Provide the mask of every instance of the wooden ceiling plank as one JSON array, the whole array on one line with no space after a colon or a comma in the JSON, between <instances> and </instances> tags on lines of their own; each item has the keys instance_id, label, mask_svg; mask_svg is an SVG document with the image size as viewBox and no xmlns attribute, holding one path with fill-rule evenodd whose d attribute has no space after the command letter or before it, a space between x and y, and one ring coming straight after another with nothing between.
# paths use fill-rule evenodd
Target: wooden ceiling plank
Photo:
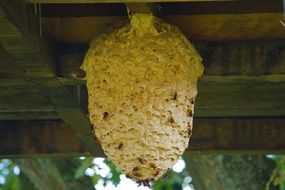
<instances>
[{"instance_id":1,"label":"wooden ceiling plank","mask_svg":"<svg viewBox=\"0 0 285 190\"><path fill-rule=\"evenodd\" d=\"M262 117L275 116L285 116L285 74L273 74L271 75L247 76L248 75L225 76L213 75L201 77L198 83L198 94L195 106L195 117L199 118L202 117L235 117L258 116ZM67 79L66 78L61 81L68 85L82 85L85 89L85 84L83 80ZM87 102L87 94L81 96L81 102Z\"/></svg>"},{"instance_id":2,"label":"wooden ceiling plank","mask_svg":"<svg viewBox=\"0 0 285 190\"><path fill-rule=\"evenodd\" d=\"M203 2L220 1L224 2L229 1L235 1L233 0L25 0L26 3L53 3L57 4L64 3L101 3L144 3L161 2Z\"/></svg>"},{"instance_id":3,"label":"wooden ceiling plank","mask_svg":"<svg viewBox=\"0 0 285 190\"><path fill-rule=\"evenodd\" d=\"M36 110L32 110L28 109L30 110L0 110L0 121L9 121L14 120L12 121L30 120L50 120L61 119L57 113L56 111L48 111Z\"/></svg>"},{"instance_id":4,"label":"wooden ceiling plank","mask_svg":"<svg viewBox=\"0 0 285 190\"><path fill-rule=\"evenodd\" d=\"M282 13L247 13L245 14L220 14L186 15L163 15L162 18L166 21L178 27L189 39L194 40L221 41L244 40L276 39L285 39L285 29L280 23L280 19L282 19L283 15ZM46 27L58 42L67 43L74 43L87 44L96 36L103 33L111 26L115 23L122 22L128 22L128 18L125 16L99 16L95 17L51 17L42 19Z\"/></svg>"},{"instance_id":5,"label":"wooden ceiling plank","mask_svg":"<svg viewBox=\"0 0 285 190\"><path fill-rule=\"evenodd\" d=\"M285 40L269 40L267 41L250 41L228 42L194 42L195 45L202 56L205 67L205 73L198 83L198 95L195 110L195 117L237 116L285 116ZM71 47L67 46L68 51L60 56L61 61L59 65L61 79L66 85L85 85L84 80L77 80L73 77L80 75L80 66L83 61L84 55L86 48L82 48L81 54L76 47L74 54ZM82 94L82 98L81 102L87 102L87 95Z\"/></svg>"},{"instance_id":6,"label":"wooden ceiling plank","mask_svg":"<svg viewBox=\"0 0 285 190\"><path fill-rule=\"evenodd\" d=\"M203 59L203 63L205 67L204 75L210 76L211 75L215 76L219 75L222 76L245 75L252 76L278 74L285 74L285 39L280 39L274 40L269 40L234 41L222 42L196 41L192 42L200 54ZM65 83L71 82L72 85L72 80L69 81L68 79L76 78L76 76L80 77L82 74L80 71L80 66L83 62L84 57L89 45L62 45L58 47L62 50L59 56L59 65L58 76L60 76ZM83 83L82 81L78 81L73 84Z\"/></svg>"},{"instance_id":7,"label":"wooden ceiling plank","mask_svg":"<svg viewBox=\"0 0 285 190\"><path fill-rule=\"evenodd\" d=\"M76 102L66 89L55 76L56 71L55 50L53 42L46 31L41 33L40 23L39 20L32 11L28 9L22 0L0 0L0 21L4 26L8 25L14 35L9 35L9 33L5 32L0 33L0 42L5 50L14 57L18 66L26 73L26 79L35 85L36 89L40 90L40 94L47 98L55 108L58 114L72 129L81 140L91 153L95 153L96 145L91 133L90 127L90 123L86 115L81 112Z\"/></svg>"},{"instance_id":8,"label":"wooden ceiling plank","mask_svg":"<svg viewBox=\"0 0 285 190\"><path fill-rule=\"evenodd\" d=\"M214 154L270 154L285 153L285 139L281 134L285 134L285 118L281 117L247 118L198 118L194 119L194 125L193 134L190 140L189 152L195 154ZM45 157L60 156L90 156L79 139L75 136L67 125L60 121L12 121L2 122L0 124L0 156L2 158L29 158L41 156ZM98 143L95 156L105 156ZM17 143L14 142L17 138Z\"/></svg>"},{"instance_id":9,"label":"wooden ceiling plank","mask_svg":"<svg viewBox=\"0 0 285 190\"><path fill-rule=\"evenodd\" d=\"M205 76L201 78L198 84L198 94L195 107L195 117L228 117L261 116L285 116L285 75L268 75L266 76L253 77L243 76L230 76L226 77L220 76Z\"/></svg>"},{"instance_id":10,"label":"wooden ceiling plank","mask_svg":"<svg viewBox=\"0 0 285 190\"><path fill-rule=\"evenodd\" d=\"M182 15L225 14L257 13L279 12L280 13L283 11L282 6L283 8L282 0L269 1L267 0L243 0L241 1L229 1L223 2L219 1L197 2L179 2L159 3L155 3L159 9L162 15ZM127 11L124 3L90 3L88 4L41 4L43 18L44 17L77 17L100 16L127 16ZM33 9L35 5L29 4L30 8Z\"/></svg>"},{"instance_id":11,"label":"wooden ceiling plank","mask_svg":"<svg viewBox=\"0 0 285 190\"><path fill-rule=\"evenodd\" d=\"M0 31L0 41L3 48L17 60L22 60L17 62L18 66L20 66L25 72L28 77L54 77L53 73L55 72L55 59L52 55L54 52L53 43L49 35L44 30L40 37L40 25L38 19L33 12L27 10L25 5L19 0L14 0L10 1L6 0L2 0L0 3L0 15L1 27L7 28L5 32Z\"/></svg>"},{"instance_id":12,"label":"wooden ceiling plank","mask_svg":"<svg viewBox=\"0 0 285 190\"><path fill-rule=\"evenodd\" d=\"M234 117L257 116L263 117L276 116L285 116L285 74L273 74L271 75L247 76L248 75L228 76L220 76L206 75L201 78L198 84L198 94L195 107L195 117L199 118L206 117ZM70 117L67 123L80 126L83 124L87 126L87 123L83 123L77 116L86 117L82 112L78 113L78 109L74 109L75 105L71 104L65 92L51 81L48 78L41 82L44 83L45 91L53 102L56 102L57 106L56 109L61 117ZM75 88L74 95L81 104L82 110L87 110L87 95L84 81L71 79L65 79L61 81L69 86ZM18 96L17 95L7 98L3 92L1 97L6 97L6 100L13 98L17 101L11 103L18 111L22 111L19 108L22 102L17 100ZM49 111L39 107L38 111L45 113L41 118L48 117L52 119L57 119L58 117L53 118L54 114ZM7 103L4 99L3 101L3 106L10 108L11 101ZM5 112L1 117L7 116L12 115ZM13 89L17 86L10 86L6 89ZM67 99L65 101L61 100L63 96ZM80 95L78 95L78 86L80 91ZM29 109L31 112L36 110ZM90 132L88 127L87 133Z\"/></svg>"}]
</instances>

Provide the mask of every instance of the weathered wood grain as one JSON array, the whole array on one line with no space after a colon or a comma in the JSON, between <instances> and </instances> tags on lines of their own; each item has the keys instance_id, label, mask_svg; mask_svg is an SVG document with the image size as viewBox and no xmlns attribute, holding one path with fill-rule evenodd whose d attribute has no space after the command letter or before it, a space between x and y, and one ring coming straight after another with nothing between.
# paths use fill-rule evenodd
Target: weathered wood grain
<instances>
[{"instance_id":1,"label":"weathered wood grain","mask_svg":"<svg viewBox=\"0 0 285 190\"><path fill-rule=\"evenodd\" d=\"M240 40L267 39L285 38L285 28L280 24L279 20L282 19L283 13L247 13L245 14L230 14L186 15L167 15L161 16L164 20L180 28L183 33L192 40L206 40L213 41ZM96 17L56 17L44 18L43 20L47 28L57 41L68 43L88 43L96 36L102 33L113 24L119 22L127 21L127 17L121 16L98 16Z\"/></svg>"},{"instance_id":2,"label":"weathered wood grain","mask_svg":"<svg viewBox=\"0 0 285 190\"><path fill-rule=\"evenodd\" d=\"M198 117L215 117L219 116L223 117L232 116L238 117L245 116L285 116L285 75L272 75L270 76L260 76L256 77L240 76L230 76L226 77L216 76L203 76L198 84L198 94L195 107L195 115Z\"/></svg>"},{"instance_id":3,"label":"weathered wood grain","mask_svg":"<svg viewBox=\"0 0 285 190\"><path fill-rule=\"evenodd\" d=\"M198 94L195 106L195 117L199 118L202 117L236 117L259 116L269 117L270 116L285 116L285 74L277 75L269 75L249 76L245 75L229 76L202 76L198 83ZM69 80L65 78L62 82L68 85L82 85L82 90L85 89L85 81L73 79ZM81 93L81 101L87 105L87 97L86 93ZM86 106L84 110L87 110Z\"/></svg>"},{"instance_id":4,"label":"weathered wood grain","mask_svg":"<svg viewBox=\"0 0 285 190\"><path fill-rule=\"evenodd\" d=\"M30 111L55 111L55 108L51 103L42 93L32 82L30 82L22 80L12 80L14 79L7 80L3 79L5 80L0 80L0 88L3 90L0 90L0 112L3 111L1 112L7 111L5 112L13 111L18 112L25 111L29 112Z\"/></svg>"},{"instance_id":5,"label":"weathered wood grain","mask_svg":"<svg viewBox=\"0 0 285 190\"><path fill-rule=\"evenodd\" d=\"M46 122L38 121L29 122L21 121L9 121L0 123L0 139L1 143L0 150L0 157L19 158L27 157L50 156L65 156L86 155L90 155L79 139L67 125L60 121L55 120ZM100 155L100 148L98 151L98 155Z\"/></svg>"},{"instance_id":6,"label":"weathered wood grain","mask_svg":"<svg viewBox=\"0 0 285 190\"><path fill-rule=\"evenodd\" d=\"M194 123L193 135L190 140L189 153L194 154L214 154L226 154L262 154L285 153L285 139L281 134L285 133L285 117L276 117L274 118L202 118L204 119L195 118ZM19 121L14 121L0 122L0 157L5 158L29 158L41 156L89 156L89 154L76 136L67 125L60 121L29 121L25 122ZM96 153L95 156L104 156L104 155L98 143L94 148Z\"/></svg>"},{"instance_id":7,"label":"weathered wood grain","mask_svg":"<svg viewBox=\"0 0 285 190\"><path fill-rule=\"evenodd\" d=\"M205 75L219 75L223 76L240 75L246 75L253 76L275 74L285 74L285 39L279 39L277 40L261 40L241 41L219 42L198 42L194 41L194 44L201 55L203 59L203 63L205 66Z\"/></svg>"},{"instance_id":8,"label":"weathered wood grain","mask_svg":"<svg viewBox=\"0 0 285 190\"><path fill-rule=\"evenodd\" d=\"M239 153L248 154L261 153L265 154L272 153L285 153L285 139L283 135L285 131L285 122L284 117L260 118L249 117L239 118L221 118L208 118L200 119L195 117L193 125L194 126L192 139L190 139L190 152L195 151L209 153L219 152L222 153Z\"/></svg>"},{"instance_id":9,"label":"weathered wood grain","mask_svg":"<svg viewBox=\"0 0 285 190\"><path fill-rule=\"evenodd\" d=\"M55 59L52 55L54 51L52 41L49 36L43 29L43 33L40 37L40 27L38 19L32 11L27 11L26 7L20 0L16 0L8 1L4 0L0 2L0 18L1 28L5 28L4 30L0 30L0 41L3 48L16 59L18 64L28 77L52 77L55 70Z\"/></svg>"},{"instance_id":10,"label":"weathered wood grain","mask_svg":"<svg viewBox=\"0 0 285 190\"><path fill-rule=\"evenodd\" d=\"M284 115L285 106L283 101L285 92L284 90L285 58L285 44L284 40L271 40L267 41L210 42L193 42L201 54L204 60L205 69L205 76L200 79L199 86L199 93L197 99L195 116L199 117L234 116L279 116ZM14 116L15 120L29 118L34 120L37 115L40 118L58 119L58 115L45 109L50 101L42 102L43 98L39 88L20 80L6 79L1 81L0 86L4 85L7 90L0 93L2 104L2 119L8 120ZM73 107L80 105L85 115L87 108L87 96L86 92L85 81L76 79L84 76L84 74L79 68L83 61L84 53L87 49L87 46L65 46L61 47L61 51L59 70L60 81L71 89L73 97ZM56 98L59 104L65 108L68 104L67 96L61 91ZM48 89L55 89L61 84L57 84L51 88L44 88L43 90L49 98ZM38 79L38 81L44 81L48 83L49 79ZM33 113L37 109L41 114ZM20 110L26 110L27 114ZM39 85L48 85L39 83Z\"/></svg>"},{"instance_id":11,"label":"weathered wood grain","mask_svg":"<svg viewBox=\"0 0 285 190\"><path fill-rule=\"evenodd\" d=\"M210 75L230 76L233 75L247 75L252 76L276 74L285 74L285 39L271 40L262 40L240 41L217 42L195 41L193 43L203 59L203 63L205 67L204 75ZM88 48L88 45L64 45L60 46L61 52L59 58L58 76L65 78L79 78L85 75L80 70L80 66L83 62L84 56Z\"/></svg>"},{"instance_id":12,"label":"weathered wood grain","mask_svg":"<svg viewBox=\"0 0 285 190\"><path fill-rule=\"evenodd\" d=\"M59 0L25 0L26 3L135 3L158 2L199 2L216 1L233 1L231 0Z\"/></svg>"},{"instance_id":13,"label":"weathered wood grain","mask_svg":"<svg viewBox=\"0 0 285 190\"><path fill-rule=\"evenodd\" d=\"M48 120L61 119L57 113L56 111L42 111L41 109L39 110L0 110L0 121L19 121L26 120Z\"/></svg>"},{"instance_id":14,"label":"weathered wood grain","mask_svg":"<svg viewBox=\"0 0 285 190\"><path fill-rule=\"evenodd\" d=\"M15 78L24 78L24 72L19 68L17 66L13 57L6 52L2 47L0 44L0 79Z\"/></svg>"},{"instance_id":15,"label":"weathered wood grain","mask_svg":"<svg viewBox=\"0 0 285 190\"><path fill-rule=\"evenodd\" d=\"M273 75L249 76L244 75L234 76L203 76L198 83L198 94L195 107L195 117L230 117L261 116L265 117L274 116L285 116L285 74L280 75L277 74ZM87 92L84 81L72 79L65 79L61 81L69 86L70 92L77 101L72 104L69 100L71 95L69 95L55 84L49 79L43 79L38 81L46 87L43 91L50 99L50 101L56 104L56 108L51 107L48 101L45 103L39 101L43 97L33 92L39 93L40 89L23 88L21 83L19 89L16 84L14 86L8 85L7 92L4 91L0 93L1 107L0 114L3 120L6 114L6 121L10 118L14 112L22 112L22 114L14 117L14 119L21 119L21 116L25 115L24 112L31 113L31 120L36 116L34 112L38 110L40 118L58 119L59 116L64 117L69 117L68 121L75 125L80 125L79 121L83 123L77 116L85 117L87 116L73 108L80 106L87 115ZM55 115L52 111L57 110L59 115ZM89 126L90 124L85 123L83 124ZM12 113L8 114L9 109ZM88 129L85 133L89 133Z\"/></svg>"},{"instance_id":16,"label":"weathered wood grain","mask_svg":"<svg viewBox=\"0 0 285 190\"><path fill-rule=\"evenodd\" d=\"M159 7L160 7L159 12L163 15L185 15L218 14L236 14L247 13L282 12L283 5L282 0L276 0L272 1L264 0L239 0L237 1L216 1L198 2L176 2L158 3ZM75 17L98 16L127 16L127 12L126 7L123 3L97 3L65 4L59 3L61 4L52 3L54 4L41 4L42 14L43 17ZM34 4L29 4L32 10L34 8Z\"/></svg>"},{"instance_id":17,"label":"weathered wood grain","mask_svg":"<svg viewBox=\"0 0 285 190\"><path fill-rule=\"evenodd\" d=\"M54 44L50 37L44 30L41 32L40 24L39 20L32 11L27 8L23 1L19 0L0 0L0 24L9 27L8 32L0 30L0 42L5 50L14 57L17 64L25 73L26 77L31 81L40 92L40 94L47 98L55 109L59 116L73 129L89 151L94 154L95 143L90 130L90 123L88 119L80 110L76 102L66 89L55 76L56 70L56 61ZM19 99L21 94L15 96L13 97ZM6 99L8 94L3 94Z\"/></svg>"},{"instance_id":18,"label":"weathered wood grain","mask_svg":"<svg viewBox=\"0 0 285 190\"><path fill-rule=\"evenodd\" d=\"M203 59L205 67L205 74L198 83L198 93L195 116L200 117L233 116L280 116L285 114L285 77L285 40L263 40L261 41L243 41L221 42L194 42ZM59 65L61 79L66 85L79 84L84 85L84 81L73 79L82 77L82 72L79 68L83 60L87 47L74 48L77 51L72 51L73 47L68 46L61 56ZM82 95L82 102L86 102L86 95Z\"/></svg>"}]
</instances>

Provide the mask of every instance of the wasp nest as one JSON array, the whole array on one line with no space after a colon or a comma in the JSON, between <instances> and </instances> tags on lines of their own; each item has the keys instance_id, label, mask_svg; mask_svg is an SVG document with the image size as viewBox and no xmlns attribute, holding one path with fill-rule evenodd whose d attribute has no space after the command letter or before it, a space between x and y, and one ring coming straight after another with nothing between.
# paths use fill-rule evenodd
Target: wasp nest
<instances>
[{"instance_id":1,"label":"wasp nest","mask_svg":"<svg viewBox=\"0 0 285 190\"><path fill-rule=\"evenodd\" d=\"M150 14L136 14L131 17L130 23L123 27L115 30L107 35L102 35L92 41L83 63L82 67L86 74L89 102L89 116L94 128L95 135L100 142L105 153L123 173L137 181L145 182L155 180L161 177L167 170L173 166L188 146L188 142L191 135L195 98L197 94L197 81L203 70L202 60L197 51L182 33L174 26L167 24Z\"/></svg>"}]
</instances>

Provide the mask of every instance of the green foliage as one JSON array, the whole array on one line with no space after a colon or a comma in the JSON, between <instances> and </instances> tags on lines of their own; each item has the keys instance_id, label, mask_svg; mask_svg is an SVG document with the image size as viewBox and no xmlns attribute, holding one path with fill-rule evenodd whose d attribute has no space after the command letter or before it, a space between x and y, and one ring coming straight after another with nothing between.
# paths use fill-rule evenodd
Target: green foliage
<instances>
[{"instance_id":1,"label":"green foliage","mask_svg":"<svg viewBox=\"0 0 285 190\"><path fill-rule=\"evenodd\" d=\"M116 187L120 182L120 177L121 173L117 171L119 170L116 169L116 167L109 159L105 159L104 162L109 168L111 173L111 178L107 180L110 180ZM105 185L106 183L106 179L104 183Z\"/></svg>"},{"instance_id":2,"label":"green foliage","mask_svg":"<svg viewBox=\"0 0 285 190\"><path fill-rule=\"evenodd\" d=\"M90 169L94 171L91 175L90 173L89 175L91 178L94 185L96 185L99 181L100 179L103 180L103 183L105 187L107 183L110 182L115 186L117 186L120 182L120 177L121 173L118 171L117 170L115 165L108 159L104 159L103 163L108 167L110 171L108 175L107 176L103 176L95 172L101 169L100 166L94 163L94 158L92 157L88 157L81 161L81 163L75 172L75 179L78 179L84 177L87 169Z\"/></svg>"},{"instance_id":3,"label":"green foliage","mask_svg":"<svg viewBox=\"0 0 285 190\"><path fill-rule=\"evenodd\" d=\"M109 169L109 173L105 176L101 175L98 171L104 166L95 164L94 160L93 159L95 158L87 158L81 161L81 165L76 169L75 176L76 179L80 178L86 175L86 170L89 169L95 171L88 174L92 179L94 185L96 185L100 179L101 180L103 181L103 185L105 186L110 182L116 187L120 183L121 179L120 176L123 174L117 170L115 165L108 159L104 159L103 162L108 168ZM188 172L184 170L180 173L176 173L172 171L169 171L168 174L167 178L162 179L155 182L152 188L152 189L157 190L181 190L182 188L183 181L186 176L188 176Z\"/></svg>"},{"instance_id":4,"label":"green foliage","mask_svg":"<svg viewBox=\"0 0 285 190\"><path fill-rule=\"evenodd\" d=\"M182 186L184 178L188 176L188 174L184 169L184 171L180 173L176 173L172 171L169 171L167 177L162 179L160 179L153 184L152 189L155 190L182 190Z\"/></svg>"},{"instance_id":5,"label":"green foliage","mask_svg":"<svg viewBox=\"0 0 285 190\"><path fill-rule=\"evenodd\" d=\"M268 180L265 176L270 176L272 170L267 170L263 168L267 166L275 168L275 161L277 166L272 175L270 180L267 185L267 190L285 190L285 156L273 156L273 159L263 159L263 161L256 159L259 157L253 156L212 156L208 162L201 162L201 157L194 156L193 159L186 159L190 168L199 165L200 169L202 164L209 163L205 165L205 170L199 171L199 177L194 175L196 171L190 175L197 183L197 177L200 178L202 183L214 180L213 175L216 174L217 182L221 184L221 187L234 187L229 189L244 189L244 187L254 187L249 185L252 183L258 184ZM68 189L94 189L94 186L99 182L105 186L110 183L117 187L120 182L122 174L118 171L113 163L108 159L88 157L84 158L70 158L57 158L49 159L50 166L57 167L60 174L58 177L62 178ZM23 169L20 175L15 175L14 168L17 166L9 160L0 160L0 177L5 178L5 183L0 185L0 190L31 190L30 186L25 183L23 178L26 174ZM179 173L176 173L170 170L167 178L161 179L155 182L152 187L153 190L181 190L186 186L192 186L188 171L190 171L189 168ZM39 162L44 167L38 168L39 169L47 167L45 162ZM33 177L27 176L31 182L32 178ZM206 175L205 171L210 173L210 175ZM32 160L21 160L24 161L29 162ZM18 164L19 164L18 160L13 160ZM37 171L36 167L31 169ZM197 190L204 189L202 188L197 188ZM194 162L198 159L200 162ZM247 188L251 190L255 188Z\"/></svg>"},{"instance_id":6,"label":"green foliage","mask_svg":"<svg viewBox=\"0 0 285 190\"><path fill-rule=\"evenodd\" d=\"M20 183L19 176L15 174L14 170L16 166L9 160L5 159L1 160L0 161L0 178L4 180L6 182L4 183L0 183L0 190L16 190L20 189Z\"/></svg>"},{"instance_id":7,"label":"green foliage","mask_svg":"<svg viewBox=\"0 0 285 190\"><path fill-rule=\"evenodd\" d=\"M93 157L87 157L86 159L82 160L82 161L79 167L76 169L75 174L75 179L78 179L84 176L85 176L85 172L87 169L88 168L92 166Z\"/></svg>"},{"instance_id":8,"label":"green foliage","mask_svg":"<svg viewBox=\"0 0 285 190\"><path fill-rule=\"evenodd\" d=\"M285 156L277 155L275 155L271 158L276 162L276 166L277 165L272 174L269 181L266 186L266 190L272 189L271 188L271 186L279 186L279 190L285 190Z\"/></svg>"}]
</instances>

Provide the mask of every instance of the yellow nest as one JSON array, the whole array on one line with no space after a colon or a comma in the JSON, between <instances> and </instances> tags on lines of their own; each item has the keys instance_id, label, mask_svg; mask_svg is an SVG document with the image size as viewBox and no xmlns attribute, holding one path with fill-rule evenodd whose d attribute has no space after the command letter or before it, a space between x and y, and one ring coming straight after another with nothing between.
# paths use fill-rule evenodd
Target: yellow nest
<instances>
[{"instance_id":1,"label":"yellow nest","mask_svg":"<svg viewBox=\"0 0 285 190\"><path fill-rule=\"evenodd\" d=\"M179 158L188 146L188 142L191 135L195 98L197 94L197 79L203 72L202 60L197 51L182 33L174 26L167 24L150 14L136 14L131 17L131 23L106 35L102 35L92 41L82 66L86 73L87 84L89 99L89 116L97 138L100 142L106 154L123 173L137 181L151 181L160 178Z\"/></svg>"}]
</instances>

